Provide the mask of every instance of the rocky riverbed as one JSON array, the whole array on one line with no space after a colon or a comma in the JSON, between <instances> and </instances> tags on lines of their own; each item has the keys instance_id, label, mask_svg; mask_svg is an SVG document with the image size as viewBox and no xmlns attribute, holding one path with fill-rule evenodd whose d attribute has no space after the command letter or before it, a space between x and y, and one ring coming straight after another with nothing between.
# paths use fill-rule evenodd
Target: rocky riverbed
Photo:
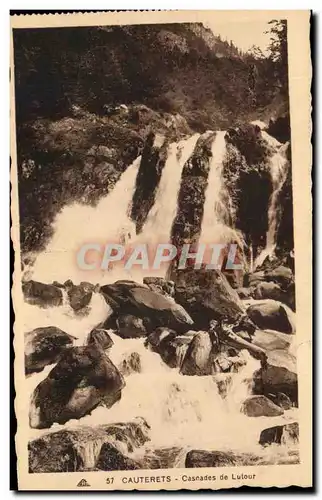
<instances>
[{"instance_id":1,"label":"rocky riverbed","mask_svg":"<svg viewBox=\"0 0 322 500\"><path fill-rule=\"evenodd\" d=\"M50 472L88 470L121 470L145 468L188 467L290 463L298 462L297 386L294 313L286 303L269 297L257 299L253 297L269 283L288 290L293 279L292 269L275 262L269 269L248 275L244 282L250 286L235 291L220 271L189 271L172 274L172 281L160 278L145 278L143 283L122 280L102 286L86 283L75 285L71 282L46 284L32 281L23 284L26 311L31 327L36 320L43 324L25 332L25 353L26 387L30 392L29 420L30 424L29 460L31 472ZM235 432L242 425L243 433Z\"/></svg>"}]
</instances>

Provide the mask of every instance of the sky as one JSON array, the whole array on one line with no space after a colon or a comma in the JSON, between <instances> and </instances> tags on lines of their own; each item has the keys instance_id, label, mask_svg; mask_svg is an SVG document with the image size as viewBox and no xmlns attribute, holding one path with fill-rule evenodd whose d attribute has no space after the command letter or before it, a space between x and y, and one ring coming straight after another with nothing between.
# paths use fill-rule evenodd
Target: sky
<instances>
[{"instance_id":1,"label":"sky","mask_svg":"<svg viewBox=\"0 0 322 500\"><path fill-rule=\"evenodd\" d=\"M247 21L243 22L235 22L219 24L212 21L207 23L207 27L211 28L215 35L220 35L222 39L232 40L234 44L240 49L246 51L254 45L259 46L264 51L267 47L269 43L269 34L264 33L269 27L267 23L262 21L250 22Z\"/></svg>"}]
</instances>

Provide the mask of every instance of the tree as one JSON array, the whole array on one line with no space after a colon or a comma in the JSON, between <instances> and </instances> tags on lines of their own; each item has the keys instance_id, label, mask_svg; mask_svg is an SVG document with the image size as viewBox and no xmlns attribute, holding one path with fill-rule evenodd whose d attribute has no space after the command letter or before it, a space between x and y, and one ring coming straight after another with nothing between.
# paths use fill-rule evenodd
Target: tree
<instances>
[{"instance_id":1,"label":"tree","mask_svg":"<svg viewBox=\"0 0 322 500\"><path fill-rule=\"evenodd\" d=\"M287 36L287 20L273 20L269 22L270 28L268 32L266 32L270 34L270 43L268 47L269 58L274 65L274 70L275 76L278 80L281 88L281 93L288 94L288 59Z\"/></svg>"}]
</instances>

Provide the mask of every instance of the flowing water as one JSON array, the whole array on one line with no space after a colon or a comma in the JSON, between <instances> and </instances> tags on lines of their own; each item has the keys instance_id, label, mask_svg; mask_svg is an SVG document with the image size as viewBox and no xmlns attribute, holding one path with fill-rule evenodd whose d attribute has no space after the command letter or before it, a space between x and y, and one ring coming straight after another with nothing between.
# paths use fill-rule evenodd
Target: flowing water
<instances>
[{"instance_id":1,"label":"flowing water","mask_svg":"<svg viewBox=\"0 0 322 500\"><path fill-rule=\"evenodd\" d=\"M230 196L224 182L223 171L223 164L226 153L225 131L218 131L212 145L211 149L212 155L210 163L207 187L205 193L205 199L203 216L199 244L219 244L226 245L229 243L237 243L242 250L244 241L238 231L228 225L229 216L231 211L230 208ZM208 263L212 257L206 247L204 258Z\"/></svg>"},{"instance_id":2,"label":"flowing water","mask_svg":"<svg viewBox=\"0 0 322 500\"><path fill-rule=\"evenodd\" d=\"M278 148L278 151L273 154L270 160L270 168L272 184L272 194L270 198L268 212L268 230L266 234L266 245L262 252L258 256L255 261L255 268L261 265L267 256L272 256L274 253L276 245L276 238L280 216L279 203L279 196L287 177L287 169L288 163L285 154L285 145L284 147L276 140L263 131L262 130L262 135L271 147Z\"/></svg>"},{"instance_id":3,"label":"flowing water","mask_svg":"<svg viewBox=\"0 0 322 500\"><path fill-rule=\"evenodd\" d=\"M151 441L139 453L145 453L149 449L177 446L185 451L194 447L206 449L248 451L265 456L273 453L275 457L287 452L287 448L271 446L264 449L257 443L262 429L294 420L294 410L286 411L282 417L249 418L240 412L241 403L251 392L250 380L260 364L244 351L246 364L238 373L199 377L184 376L164 364L159 355L148 350L141 339L122 339L110 332L114 344L109 355L116 367L133 352L139 353L141 363L141 372L127 375L121 399L112 408L98 407L91 414L78 420L71 420L63 426L55 424L48 430L30 429L30 438L35 438L47 432L51 432L64 428L128 421L136 417L144 417L151 427ZM163 170L154 205L148 216L141 235L135 235L135 226L128 216L140 161L140 157L125 171L112 192L102 199L95 208L76 204L65 207L57 216L54 225L54 235L44 251L37 256L32 271L32 278L44 282L72 280L75 284L84 281L104 283L125 277L141 281L142 270L124 275L98 270L94 272L80 271L76 264L75 255L80 246L86 242L126 241L146 243L170 242L171 226L176 214L178 196L183 166L193 152L198 134L188 139L169 146L169 154ZM95 292L85 315L76 315L69 305L65 295L63 306L43 309L25 303L23 312L25 331L42 326L56 326L76 337L76 345L83 345L91 329L106 318L108 307L101 295ZM218 132L212 145L212 156L200 239L204 242L218 242L225 237L227 241L236 240L238 235L225 224L224 187L222 176L222 166L226 148L223 132ZM276 224L272 218L276 210L277 194L284 181L284 159L277 152L272 159L272 174L274 190L270 206L268 243L273 246ZM40 381L46 377L52 366L48 366L40 373L26 378L26 390L30 395ZM216 383L223 380L227 382L227 396L223 399Z\"/></svg>"},{"instance_id":4,"label":"flowing water","mask_svg":"<svg viewBox=\"0 0 322 500\"><path fill-rule=\"evenodd\" d=\"M149 213L140 238L143 242L166 243L170 243L170 235L172 224L176 214L178 194L180 187L182 171L186 162L192 154L200 134L195 134L187 140L172 144L170 146L167 160L163 169L154 204Z\"/></svg>"},{"instance_id":5,"label":"flowing water","mask_svg":"<svg viewBox=\"0 0 322 500\"><path fill-rule=\"evenodd\" d=\"M295 410L290 410L280 417L265 417L249 418L240 412L241 404L251 392L250 381L255 370L259 368L259 362L251 357L246 350L242 352L247 364L238 373L199 377L180 375L178 369L173 369L164 364L159 355L148 350L144 345L144 339L122 339L110 331L114 344L109 353L110 358L116 366L121 366L124 359L134 352L139 354L141 362L141 372L125 376L126 385L122 392L122 399L111 408L98 407L92 413L78 420L71 420L64 425L55 424L49 429L39 430L30 428L30 438L35 439L43 434L69 428L70 429L83 425L95 425L130 421L137 417L144 417L151 427L150 440L146 446L136 452L137 456L143 456L147 450L164 448L177 447L186 451L193 448L254 453L259 456L269 456L274 453L278 457L289 452L282 447L263 448L257 444L261 429L294 421ZM67 332L75 335L77 329L81 332L77 343L81 345L86 340L85 331L91 321L74 319L73 326L67 306L63 306L66 316L66 321L63 325L63 312L57 308L53 308L58 315L57 322ZM27 387L30 394L41 380L45 378L53 366L47 366L44 372L27 377ZM227 378L228 391L225 399L220 395L217 382ZM92 323L99 319L98 302L92 305L93 313L91 317Z\"/></svg>"}]
</instances>

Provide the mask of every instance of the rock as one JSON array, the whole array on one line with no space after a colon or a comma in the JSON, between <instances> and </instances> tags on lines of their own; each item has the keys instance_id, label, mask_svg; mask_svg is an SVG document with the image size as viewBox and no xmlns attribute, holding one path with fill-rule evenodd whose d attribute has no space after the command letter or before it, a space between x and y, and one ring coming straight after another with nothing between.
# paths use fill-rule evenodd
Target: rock
<instances>
[{"instance_id":1,"label":"rock","mask_svg":"<svg viewBox=\"0 0 322 500\"><path fill-rule=\"evenodd\" d=\"M298 402L298 378L296 373L291 371L287 368L282 366L275 366L268 363L266 366L262 367L254 373L254 379L253 394L263 394L268 397L272 394L277 395L278 393L282 393L289 397L296 406Z\"/></svg>"},{"instance_id":2,"label":"rock","mask_svg":"<svg viewBox=\"0 0 322 500\"><path fill-rule=\"evenodd\" d=\"M135 470L140 469L140 464L136 462L130 457L126 456L113 445L108 443L104 443L101 449L99 457L96 465L97 469L105 471L126 470Z\"/></svg>"},{"instance_id":3,"label":"rock","mask_svg":"<svg viewBox=\"0 0 322 500\"><path fill-rule=\"evenodd\" d=\"M63 297L62 290L56 286L42 283L36 281L30 280L22 284L22 288L25 300L29 303L35 305L42 307L58 306L63 303Z\"/></svg>"},{"instance_id":4,"label":"rock","mask_svg":"<svg viewBox=\"0 0 322 500\"><path fill-rule=\"evenodd\" d=\"M147 331L145 327L142 319L137 317L130 314L125 314L119 316L116 321L118 333L124 339L128 338L132 338L147 337Z\"/></svg>"},{"instance_id":5,"label":"rock","mask_svg":"<svg viewBox=\"0 0 322 500\"><path fill-rule=\"evenodd\" d=\"M159 352L159 347L162 341L166 339L169 335L171 339L176 337L177 333L175 331L165 327L159 327L147 337L147 339L145 342L145 346L147 347L151 346L152 350Z\"/></svg>"},{"instance_id":6,"label":"rock","mask_svg":"<svg viewBox=\"0 0 322 500\"><path fill-rule=\"evenodd\" d=\"M220 372L224 372L222 373L229 372L232 366L232 362L229 359L224 353L222 353L218 355L214 361L215 369L215 373Z\"/></svg>"},{"instance_id":7,"label":"rock","mask_svg":"<svg viewBox=\"0 0 322 500\"><path fill-rule=\"evenodd\" d=\"M159 293L151 291L147 286L137 285L139 286L129 286L122 283L115 283L112 285L106 285L100 288L107 301L111 300L117 304L119 314L130 314L141 318L148 321L151 330L161 326L166 326L180 331L184 331L188 329L189 325L193 324L193 321L187 312L170 297L166 297Z\"/></svg>"},{"instance_id":8,"label":"rock","mask_svg":"<svg viewBox=\"0 0 322 500\"><path fill-rule=\"evenodd\" d=\"M188 348L184 358L182 364L180 371L181 375L201 375L199 376L211 374L211 363L212 343L208 332L199 331L193 338Z\"/></svg>"},{"instance_id":9,"label":"rock","mask_svg":"<svg viewBox=\"0 0 322 500\"><path fill-rule=\"evenodd\" d=\"M290 124L290 118L289 114L285 114L276 118L277 119L271 118L269 121L269 125L267 131L267 133L275 138L280 142L285 143L286 141L290 141L290 131L291 133Z\"/></svg>"},{"instance_id":10,"label":"rock","mask_svg":"<svg viewBox=\"0 0 322 500\"><path fill-rule=\"evenodd\" d=\"M127 356L122 362L119 366L118 368L121 373L126 376L130 375L132 373L141 373L141 360L140 356L137 352L133 352Z\"/></svg>"},{"instance_id":11,"label":"rock","mask_svg":"<svg viewBox=\"0 0 322 500\"><path fill-rule=\"evenodd\" d=\"M278 284L279 285L283 288L287 288L294 280L293 273L291 269L285 266L281 265L276 268L272 270L268 270L264 271L264 280L267 281L273 281L273 282Z\"/></svg>"},{"instance_id":12,"label":"rock","mask_svg":"<svg viewBox=\"0 0 322 500\"><path fill-rule=\"evenodd\" d=\"M175 283L175 300L185 308L200 328L208 328L210 320L226 317L235 320L245 309L236 291L232 289L224 275L220 271L212 270L187 268L183 270L173 270L172 277Z\"/></svg>"},{"instance_id":13,"label":"rock","mask_svg":"<svg viewBox=\"0 0 322 500\"><path fill-rule=\"evenodd\" d=\"M155 291L167 296L173 297L175 292L174 286L174 282L163 278L157 277L146 277L144 278L143 279L143 283L147 285L152 291Z\"/></svg>"},{"instance_id":14,"label":"rock","mask_svg":"<svg viewBox=\"0 0 322 500\"><path fill-rule=\"evenodd\" d=\"M108 465L113 463L113 470L126 470L133 461L127 455L144 444L149 440L149 427L143 419L137 418L132 422L119 424L101 425L93 427L81 426L74 429L68 429L43 435L29 443L28 447L29 455L29 473L37 473L70 472L96 470L109 470ZM108 449L109 457L105 456Z\"/></svg>"},{"instance_id":15,"label":"rock","mask_svg":"<svg viewBox=\"0 0 322 500\"><path fill-rule=\"evenodd\" d=\"M280 457L274 454L270 455L256 455L249 453L237 453L230 451L218 451L196 450L192 450L187 453L185 463L185 468L216 467L246 466L265 465L272 465L295 464L299 464L299 455L297 450L289 450L287 456L285 453ZM235 478L245 480L250 479L250 480L254 479L255 475L252 471L244 471L242 474L236 471Z\"/></svg>"},{"instance_id":16,"label":"rock","mask_svg":"<svg viewBox=\"0 0 322 500\"><path fill-rule=\"evenodd\" d=\"M243 403L241 409L242 413L243 413L250 417L260 417L264 416L268 417L279 416L285 412L280 407L275 404L268 398L262 395L254 396L249 396Z\"/></svg>"},{"instance_id":17,"label":"rock","mask_svg":"<svg viewBox=\"0 0 322 500\"><path fill-rule=\"evenodd\" d=\"M259 442L262 446L273 444L271 443L282 444L294 444L298 442L299 438L299 426L297 422L293 422L293 423L271 427L263 430L260 435Z\"/></svg>"},{"instance_id":18,"label":"rock","mask_svg":"<svg viewBox=\"0 0 322 500\"><path fill-rule=\"evenodd\" d=\"M180 367L182 363L188 347L196 333L195 331L188 331L183 335L179 335L173 330L160 327L150 334L146 342L146 347L150 347L153 351L158 353L166 364L172 368Z\"/></svg>"},{"instance_id":19,"label":"rock","mask_svg":"<svg viewBox=\"0 0 322 500\"><path fill-rule=\"evenodd\" d=\"M234 373L238 372L240 368L246 364L246 362L244 358L238 355L238 354L230 356L228 352L221 352L215 357L214 362L214 373L218 373L222 372L225 373L230 372L234 372Z\"/></svg>"},{"instance_id":20,"label":"rock","mask_svg":"<svg viewBox=\"0 0 322 500\"><path fill-rule=\"evenodd\" d=\"M281 350L285 352L289 350L291 343L291 339L295 338L287 334L281 333L283 332L270 331L256 330L256 331L252 339L252 343L257 346L261 347L267 351L272 351Z\"/></svg>"},{"instance_id":21,"label":"rock","mask_svg":"<svg viewBox=\"0 0 322 500\"><path fill-rule=\"evenodd\" d=\"M246 465L255 465L257 461L257 457L254 455L246 453L237 453L229 451L216 451L196 450L192 450L187 453L185 461L185 467L188 468L211 467L239 466Z\"/></svg>"},{"instance_id":22,"label":"rock","mask_svg":"<svg viewBox=\"0 0 322 500\"><path fill-rule=\"evenodd\" d=\"M101 348L95 345L73 347L64 352L56 366L52 369L47 377L35 389L32 397L29 414L30 426L37 429L50 427L55 422L63 424L72 419L78 419L89 413L100 404L110 407L121 398L121 391L125 384L122 376Z\"/></svg>"},{"instance_id":23,"label":"rock","mask_svg":"<svg viewBox=\"0 0 322 500\"><path fill-rule=\"evenodd\" d=\"M158 351L162 359L169 367L174 368L181 367L188 347L192 341L192 337L188 335L180 335L173 337L166 337L161 343Z\"/></svg>"},{"instance_id":24,"label":"rock","mask_svg":"<svg viewBox=\"0 0 322 500\"><path fill-rule=\"evenodd\" d=\"M74 288L74 285L71 279L69 279L64 282L64 286L66 290L71 289L73 286Z\"/></svg>"},{"instance_id":25,"label":"rock","mask_svg":"<svg viewBox=\"0 0 322 500\"><path fill-rule=\"evenodd\" d=\"M87 345L95 345L100 346L103 350L107 350L111 348L114 343L106 329L98 328L94 328L90 333L88 336L87 341Z\"/></svg>"},{"instance_id":26,"label":"rock","mask_svg":"<svg viewBox=\"0 0 322 500\"><path fill-rule=\"evenodd\" d=\"M280 302L268 299L259 303L250 305L247 310L247 313L252 321L261 329L265 330L266 329L278 331L289 334L295 333L294 314L285 304L281 304Z\"/></svg>"},{"instance_id":27,"label":"rock","mask_svg":"<svg viewBox=\"0 0 322 500\"><path fill-rule=\"evenodd\" d=\"M279 406L285 410L288 410L292 408L292 403L289 397L283 393L278 392L275 396L275 394L269 394L268 396L275 404Z\"/></svg>"},{"instance_id":28,"label":"rock","mask_svg":"<svg viewBox=\"0 0 322 500\"><path fill-rule=\"evenodd\" d=\"M167 326L170 328L177 329L178 331L187 330L189 326L193 324L193 321L189 315L181 305L176 304L173 300L158 293L138 288L131 290L131 298L135 303L136 307L138 307L143 315L148 317L158 326Z\"/></svg>"},{"instance_id":29,"label":"rock","mask_svg":"<svg viewBox=\"0 0 322 500\"><path fill-rule=\"evenodd\" d=\"M140 470L155 469L166 469L175 468L182 455L183 450L182 447L174 446L174 447L150 448L145 447L145 451L144 455L136 458L136 459L140 464Z\"/></svg>"},{"instance_id":30,"label":"rock","mask_svg":"<svg viewBox=\"0 0 322 500\"><path fill-rule=\"evenodd\" d=\"M75 338L56 327L50 326L35 329L29 332L25 333L25 371L26 375L32 373L42 371L45 366L56 363L60 356L64 351L67 348L72 346Z\"/></svg>"},{"instance_id":31,"label":"rock","mask_svg":"<svg viewBox=\"0 0 322 500\"><path fill-rule=\"evenodd\" d=\"M271 299L279 301L285 303L285 298L286 300L285 294L278 284L277 284L273 282L263 282L258 284L255 288L253 292L253 298L258 299Z\"/></svg>"},{"instance_id":32,"label":"rock","mask_svg":"<svg viewBox=\"0 0 322 500\"><path fill-rule=\"evenodd\" d=\"M69 301L70 305L76 312L79 311L85 307L90 303L92 296L92 290L89 290L86 286L84 287L80 285L76 286L73 286L69 288L67 294L68 292Z\"/></svg>"},{"instance_id":33,"label":"rock","mask_svg":"<svg viewBox=\"0 0 322 500\"><path fill-rule=\"evenodd\" d=\"M78 286L82 287L85 292L93 292L98 293L100 289L100 285L99 284L95 284L95 285L91 283L87 282L80 282L80 285Z\"/></svg>"}]
</instances>

